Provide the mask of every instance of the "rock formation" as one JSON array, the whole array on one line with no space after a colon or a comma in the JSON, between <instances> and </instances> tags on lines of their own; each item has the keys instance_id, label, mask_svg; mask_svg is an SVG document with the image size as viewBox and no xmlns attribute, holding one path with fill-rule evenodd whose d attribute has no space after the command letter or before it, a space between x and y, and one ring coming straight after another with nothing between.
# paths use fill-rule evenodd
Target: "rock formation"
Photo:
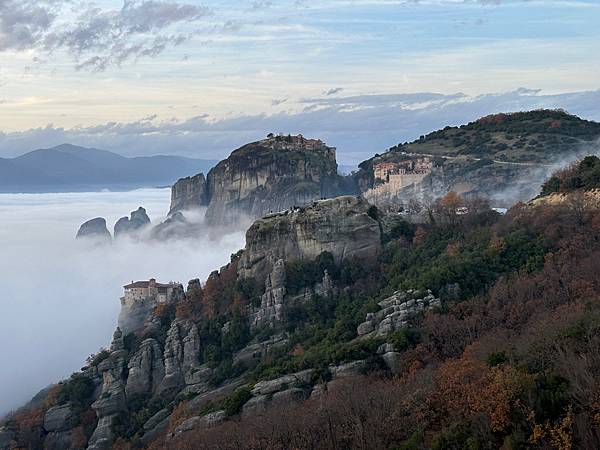
<instances>
[{"instance_id":1,"label":"rock formation","mask_svg":"<svg viewBox=\"0 0 600 450\"><path fill-rule=\"evenodd\" d=\"M125 391L127 370L126 358L127 352L124 348L123 336L118 327L114 334L109 357L101 362L98 366L98 371L102 377L102 382L101 393L92 406L98 418L98 423L92 435L88 444L88 450L103 450L110 449L115 438L114 431L114 426L118 419L119 414L127 410L127 400Z\"/></svg>"},{"instance_id":2,"label":"rock formation","mask_svg":"<svg viewBox=\"0 0 600 450\"><path fill-rule=\"evenodd\" d=\"M255 222L246 233L246 246L238 266L238 273L242 278L251 277L260 281L265 280L277 261L282 260L288 261L313 259L325 252L332 253L336 264L354 257L366 262L377 257L381 248L381 233L378 221L368 214L370 206L367 201L358 197L344 196L328 200L318 201L306 207L297 208L268 216Z\"/></svg>"},{"instance_id":3,"label":"rock formation","mask_svg":"<svg viewBox=\"0 0 600 450\"><path fill-rule=\"evenodd\" d=\"M152 338L148 338L143 341L138 350L131 358L128 364L128 376L126 384L126 393L128 397L135 395L146 395L155 392L164 377L165 373L162 350L158 342Z\"/></svg>"},{"instance_id":4,"label":"rock formation","mask_svg":"<svg viewBox=\"0 0 600 450\"><path fill-rule=\"evenodd\" d=\"M77 239L84 238L92 238L105 241L111 241L111 235L107 227L105 218L99 217L87 221L81 225L77 233L76 237Z\"/></svg>"},{"instance_id":5,"label":"rock formation","mask_svg":"<svg viewBox=\"0 0 600 450\"><path fill-rule=\"evenodd\" d=\"M114 235L115 239L124 235L132 235L138 232L145 227L151 224L151 222L144 208L140 206L136 211L131 212L130 218L126 217L119 218L114 227Z\"/></svg>"},{"instance_id":6,"label":"rock formation","mask_svg":"<svg viewBox=\"0 0 600 450\"><path fill-rule=\"evenodd\" d=\"M160 240L162 241L170 239L179 238L178 239L192 237L197 235L196 225L186 219L182 212L174 212L174 213L163 222L153 227L150 235L152 239Z\"/></svg>"},{"instance_id":7,"label":"rock formation","mask_svg":"<svg viewBox=\"0 0 600 450\"><path fill-rule=\"evenodd\" d=\"M176 212L191 209L198 208L202 206L207 206L207 190L205 175L201 173L192 177L180 178L173 186L171 192L171 204L169 214L170 215Z\"/></svg>"},{"instance_id":8,"label":"rock formation","mask_svg":"<svg viewBox=\"0 0 600 450\"><path fill-rule=\"evenodd\" d=\"M419 295L419 291L409 290L407 291L397 291L391 296L379 302L380 310L374 313L367 314L366 321L360 324L357 329L357 335L365 337L382 337L407 326L409 320L427 309L441 306L441 301L437 298L429 291L424 295Z\"/></svg>"},{"instance_id":9,"label":"rock formation","mask_svg":"<svg viewBox=\"0 0 600 450\"><path fill-rule=\"evenodd\" d=\"M301 136L270 136L266 139L248 144L236 150L209 172L205 180L202 174L189 178L180 179L173 187L170 213L201 206L207 206L206 219L209 224L218 225L222 224L235 225L242 219L251 220L273 211L280 211L296 205L302 205L318 199L356 192L352 179L339 176L337 172L336 153L335 148L329 147L319 140L306 139Z\"/></svg>"}]
</instances>

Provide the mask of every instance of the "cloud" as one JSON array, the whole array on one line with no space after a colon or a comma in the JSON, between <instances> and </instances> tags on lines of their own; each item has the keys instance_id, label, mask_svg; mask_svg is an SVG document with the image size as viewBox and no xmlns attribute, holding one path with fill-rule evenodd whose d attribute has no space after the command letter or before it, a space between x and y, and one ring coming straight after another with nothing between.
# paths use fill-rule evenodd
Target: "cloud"
<instances>
[{"instance_id":1,"label":"cloud","mask_svg":"<svg viewBox=\"0 0 600 450\"><path fill-rule=\"evenodd\" d=\"M19 0L2 0L0 3L0 51L11 50L22 50L27 49L37 44L44 36L54 22L56 17L52 7L49 3L43 1Z\"/></svg>"},{"instance_id":2,"label":"cloud","mask_svg":"<svg viewBox=\"0 0 600 450\"><path fill-rule=\"evenodd\" d=\"M34 1L30 0L3 0L0 4L0 51L11 50L21 51L28 50L39 50L47 53L64 52L74 59L78 70L102 71L112 66L119 66L126 61L147 57L155 57L170 47L178 46L192 37L193 33L178 27L190 23L197 22L211 15L212 11L208 7L162 0L123 0L122 8L107 8L77 1L61 0ZM78 12L73 16L68 7L72 2Z\"/></svg>"},{"instance_id":3,"label":"cloud","mask_svg":"<svg viewBox=\"0 0 600 450\"><path fill-rule=\"evenodd\" d=\"M519 89L514 91L470 96L461 93L453 94L426 93L362 95L339 97L323 97L297 100L287 99L286 111L269 114L241 115L219 119L203 114L183 120L162 120L157 117L146 117L141 120L126 123L110 122L88 127L61 128L51 125L21 132L0 133L0 157L15 156L36 148L45 148L65 142L110 150L126 155L172 154L209 159L224 158L234 149L248 142L263 138L268 132L297 133L320 138L338 148L338 160L344 164L355 164L398 143L415 139L420 135L450 125L460 125L491 113L548 108L563 108L584 118L600 121L600 90L550 95L531 89Z\"/></svg>"},{"instance_id":4,"label":"cloud","mask_svg":"<svg viewBox=\"0 0 600 450\"><path fill-rule=\"evenodd\" d=\"M273 6L272 2L268 0L257 0L256 2L255 0L247 10L249 12L253 12L262 10L267 9Z\"/></svg>"},{"instance_id":5,"label":"cloud","mask_svg":"<svg viewBox=\"0 0 600 450\"><path fill-rule=\"evenodd\" d=\"M274 106L278 106L287 102L288 100L288 98L284 98L282 99L274 99L271 101L271 105Z\"/></svg>"},{"instance_id":6,"label":"cloud","mask_svg":"<svg viewBox=\"0 0 600 450\"><path fill-rule=\"evenodd\" d=\"M235 232L218 239L201 233L195 239L164 242L136 242L124 239L107 246L96 246L73 239L77 229L82 222L93 217L104 216L110 227L121 217L143 205L155 224L168 211L170 191L152 189L124 193L62 194L0 194L0 214L3 219L0 235L3 246L0 256L3 290L1 298L0 337L5 370L0 370L0 415L24 403L40 389L69 375L80 368L89 354L109 344L118 316L122 286L132 280L141 280L154 277L163 282L178 281L186 285L189 279L198 278L205 280L210 272L228 262L231 255L244 246L243 232Z\"/></svg>"},{"instance_id":7,"label":"cloud","mask_svg":"<svg viewBox=\"0 0 600 450\"><path fill-rule=\"evenodd\" d=\"M324 95L328 96L340 93L344 90L344 88L338 87L336 88L334 88L324 91L323 94Z\"/></svg>"}]
</instances>

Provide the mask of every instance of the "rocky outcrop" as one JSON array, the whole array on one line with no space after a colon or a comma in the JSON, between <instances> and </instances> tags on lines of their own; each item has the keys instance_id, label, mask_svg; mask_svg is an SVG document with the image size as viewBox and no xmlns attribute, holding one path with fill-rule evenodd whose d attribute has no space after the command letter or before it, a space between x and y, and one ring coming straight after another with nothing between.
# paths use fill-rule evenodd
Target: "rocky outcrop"
<instances>
[{"instance_id":1,"label":"rocky outcrop","mask_svg":"<svg viewBox=\"0 0 600 450\"><path fill-rule=\"evenodd\" d=\"M130 218L126 217L119 218L114 227L114 235L115 239L121 236L128 235L134 235L146 226L150 225L151 221L143 207L139 207L136 211L131 212Z\"/></svg>"},{"instance_id":2,"label":"rocky outcrop","mask_svg":"<svg viewBox=\"0 0 600 450\"><path fill-rule=\"evenodd\" d=\"M378 303L381 309L374 313L368 313L366 317L366 321L360 324L357 329L358 336L378 337L385 336L391 333L407 326L411 318L427 309L441 306L441 301L437 298L428 290L425 295L420 295L419 291L411 290L406 291L397 291L392 296L385 299Z\"/></svg>"},{"instance_id":3,"label":"rocky outcrop","mask_svg":"<svg viewBox=\"0 0 600 450\"><path fill-rule=\"evenodd\" d=\"M171 193L171 202L169 215L171 215L175 212L197 208L208 205L206 177L201 173L192 177L188 177L180 179L172 186Z\"/></svg>"},{"instance_id":4,"label":"rocky outcrop","mask_svg":"<svg viewBox=\"0 0 600 450\"><path fill-rule=\"evenodd\" d=\"M91 238L100 240L105 241L110 241L112 238L110 233L107 227L106 221L103 217L99 217L87 221L81 225L77 233L76 237L77 239L86 238Z\"/></svg>"},{"instance_id":5,"label":"rocky outcrop","mask_svg":"<svg viewBox=\"0 0 600 450\"><path fill-rule=\"evenodd\" d=\"M286 294L285 281L285 262L281 259L275 262L272 272L267 277L265 283L265 292L261 297L261 304L259 308L254 308L251 312L251 324L253 328L270 325L281 320L283 316L284 298Z\"/></svg>"},{"instance_id":6,"label":"rocky outcrop","mask_svg":"<svg viewBox=\"0 0 600 450\"><path fill-rule=\"evenodd\" d=\"M308 398L311 391L315 376L315 371L311 369L287 375L276 379L257 382L251 392L252 396L244 405L242 414L245 416L259 414L264 411L269 407L286 406L293 402L298 402Z\"/></svg>"},{"instance_id":7,"label":"rocky outcrop","mask_svg":"<svg viewBox=\"0 0 600 450\"><path fill-rule=\"evenodd\" d=\"M302 208L295 208L257 220L246 233L246 246L238 265L238 273L242 278L250 277L262 282L272 271L278 260L290 261L313 259L326 251L332 254L337 265L352 258L358 258L365 264L379 256L381 248L381 233L378 221L368 214L370 205L362 197L344 196L328 200L319 201Z\"/></svg>"},{"instance_id":8,"label":"rocky outcrop","mask_svg":"<svg viewBox=\"0 0 600 450\"><path fill-rule=\"evenodd\" d=\"M100 395L92 406L98 418L98 423L88 443L88 450L101 450L110 449L115 438L114 430L114 426L117 421L119 414L127 410L126 394L125 390L126 384L127 366L126 362L127 352L124 348L123 335L118 328L114 334L109 357L101 362L98 366L98 370L102 377L102 385Z\"/></svg>"},{"instance_id":9,"label":"rocky outcrop","mask_svg":"<svg viewBox=\"0 0 600 450\"><path fill-rule=\"evenodd\" d=\"M44 429L48 432L66 431L72 427L75 414L70 404L68 404L51 407L44 415Z\"/></svg>"},{"instance_id":10,"label":"rocky outcrop","mask_svg":"<svg viewBox=\"0 0 600 450\"><path fill-rule=\"evenodd\" d=\"M336 148L329 147L319 140L307 139L301 136L277 136L269 135L266 139L245 145L234 152L210 171L205 179L203 174L181 179L172 187L170 215L183 210L207 206L206 219L210 225L237 225L241 222L249 221L261 217L270 212L283 210L296 205L303 205L312 201L344 194L354 194L359 192L352 178L345 178L337 175Z\"/></svg>"},{"instance_id":11,"label":"rocky outcrop","mask_svg":"<svg viewBox=\"0 0 600 450\"><path fill-rule=\"evenodd\" d=\"M205 429L223 422L226 417L225 411L220 410L201 416L194 416L184 421L175 429L173 434L170 438L176 437L186 432L193 430Z\"/></svg>"},{"instance_id":12,"label":"rocky outcrop","mask_svg":"<svg viewBox=\"0 0 600 450\"><path fill-rule=\"evenodd\" d=\"M150 235L152 239L163 241L171 239L183 239L197 236L200 231L199 225L190 221L180 212L175 212L161 223L153 227Z\"/></svg>"},{"instance_id":13,"label":"rocky outcrop","mask_svg":"<svg viewBox=\"0 0 600 450\"><path fill-rule=\"evenodd\" d=\"M200 341L198 331L196 325L190 320L175 319L172 323L166 338L164 352L164 361L165 375L158 388L158 393L182 389L187 385L192 385L204 383L210 374L200 368Z\"/></svg>"},{"instance_id":14,"label":"rocky outcrop","mask_svg":"<svg viewBox=\"0 0 600 450\"><path fill-rule=\"evenodd\" d=\"M341 178L338 178L335 148L329 147L320 141L305 139L301 136L273 136L258 142L246 145L235 151L227 158L210 171L207 178L208 191L210 200L206 216L208 222L215 224L223 223L230 224L234 223L242 217L258 218L270 212L283 210L295 205L302 205L318 199L342 194Z\"/></svg>"},{"instance_id":15,"label":"rocky outcrop","mask_svg":"<svg viewBox=\"0 0 600 450\"><path fill-rule=\"evenodd\" d=\"M267 356L272 351L285 348L289 342L285 334L277 334L269 339L261 342L248 344L247 346L235 353L233 359L234 363L244 363L249 366Z\"/></svg>"},{"instance_id":16,"label":"rocky outcrop","mask_svg":"<svg viewBox=\"0 0 600 450\"><path fill-rule=\"evenodd\" d=\"M128 365L128 376L126 384L126 396L151 394L156 390L164 378L165 372L162 349L156 339L148 338L143 341L138 350L131 358Z\"/></svg>"}]
</instances>

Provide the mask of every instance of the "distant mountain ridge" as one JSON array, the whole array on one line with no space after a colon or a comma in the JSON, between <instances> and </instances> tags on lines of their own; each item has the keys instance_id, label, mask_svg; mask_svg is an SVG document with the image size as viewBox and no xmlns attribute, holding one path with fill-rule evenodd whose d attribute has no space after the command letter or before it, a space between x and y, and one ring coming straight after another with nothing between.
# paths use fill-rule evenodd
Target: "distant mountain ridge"
<instances>
[{"instance_id":1,"label":"distant mountain ridge","mask_svg":"<svg viewBox=\"0 0 600 450\"><path fill-rule=\"evenodd\" d=\"M149 186L170 185L180 177L194 174L200 171L209 170L217 161L162 155L143 157L125 157L109 151L66 144L63 144L52 148L35 150L14 158L0 158L0 192L56 192L112 189L123 190Z\"/></svg>"}]
</instances>

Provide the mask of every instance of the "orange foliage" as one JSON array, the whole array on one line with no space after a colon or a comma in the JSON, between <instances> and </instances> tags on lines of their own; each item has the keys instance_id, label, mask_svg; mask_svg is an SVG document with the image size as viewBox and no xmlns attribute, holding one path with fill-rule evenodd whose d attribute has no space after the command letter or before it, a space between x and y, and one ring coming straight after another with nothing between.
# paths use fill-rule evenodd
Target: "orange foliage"
<instances>
[{"instance_id":1,"label":"orange foliage","mask_svg":"<svg viewBox=\"0 0 600 450\"><path fill-rule=\"evenodd\" d=\"M191 302L187 300L182 300L184 301L179 302L176 307L176 312L175 314L177 318L185 319L190 318L192 317L193 311L193 306Z\"/></svg>"},{"instance_id":2,"label":"orange foliage","mask_svg":"<svg viewBox=\"0 0 600 450\"><path fill-rule=\"evenodd\" d=\"M510 423L510 412L515 407L520 385L519 374L511 367L502 367L490 368L473 357L471 350L467 349L461 358L448 361L441 366L438 372L437 379L439 398L449 412L464 417L469 417L474 412L484 413L489 417L492 430L496 432L503 431Z\"/></svg>"},{"instance_id":3,"label":"orange foliage","mask_svg":"<svg viewBox=\"0 0 600 450\"><path fill-rule=\"evenodd\" d=\"M219 275L217 272L213 272L208 278L203 290L202 307L202 313L204 317L211 318L215 315L218 301L219 297L221 293L221 284L219 279Z\"/></svg>"},{"instance_id":4,"label":"orange foliage","mask_svg":"<svg viewBox=\"0 0 600 450\"><path fill-rule=\"evenodd\" d=\"M189 417L190 412L186 401L182 401L174 408L172 413L170 417L169 428L169 432L174 432L177 427L185 420Z\"/></svg>"},{"instance_id":5,"label":"orange foliage","mask_svg":"<svg viewBox=\"0 0 600 450\"><path fill-rule=\"evenodd\" d=\"M559 450L572 450L573 446L573 438L574 416L572 406L569 406L563 418L554 423L547 422L541 425L539 424L534 424L532 433L529 439L530 443L538 445L548 442L551 444L552 448Z\"/></svg>"}]
</instances>

